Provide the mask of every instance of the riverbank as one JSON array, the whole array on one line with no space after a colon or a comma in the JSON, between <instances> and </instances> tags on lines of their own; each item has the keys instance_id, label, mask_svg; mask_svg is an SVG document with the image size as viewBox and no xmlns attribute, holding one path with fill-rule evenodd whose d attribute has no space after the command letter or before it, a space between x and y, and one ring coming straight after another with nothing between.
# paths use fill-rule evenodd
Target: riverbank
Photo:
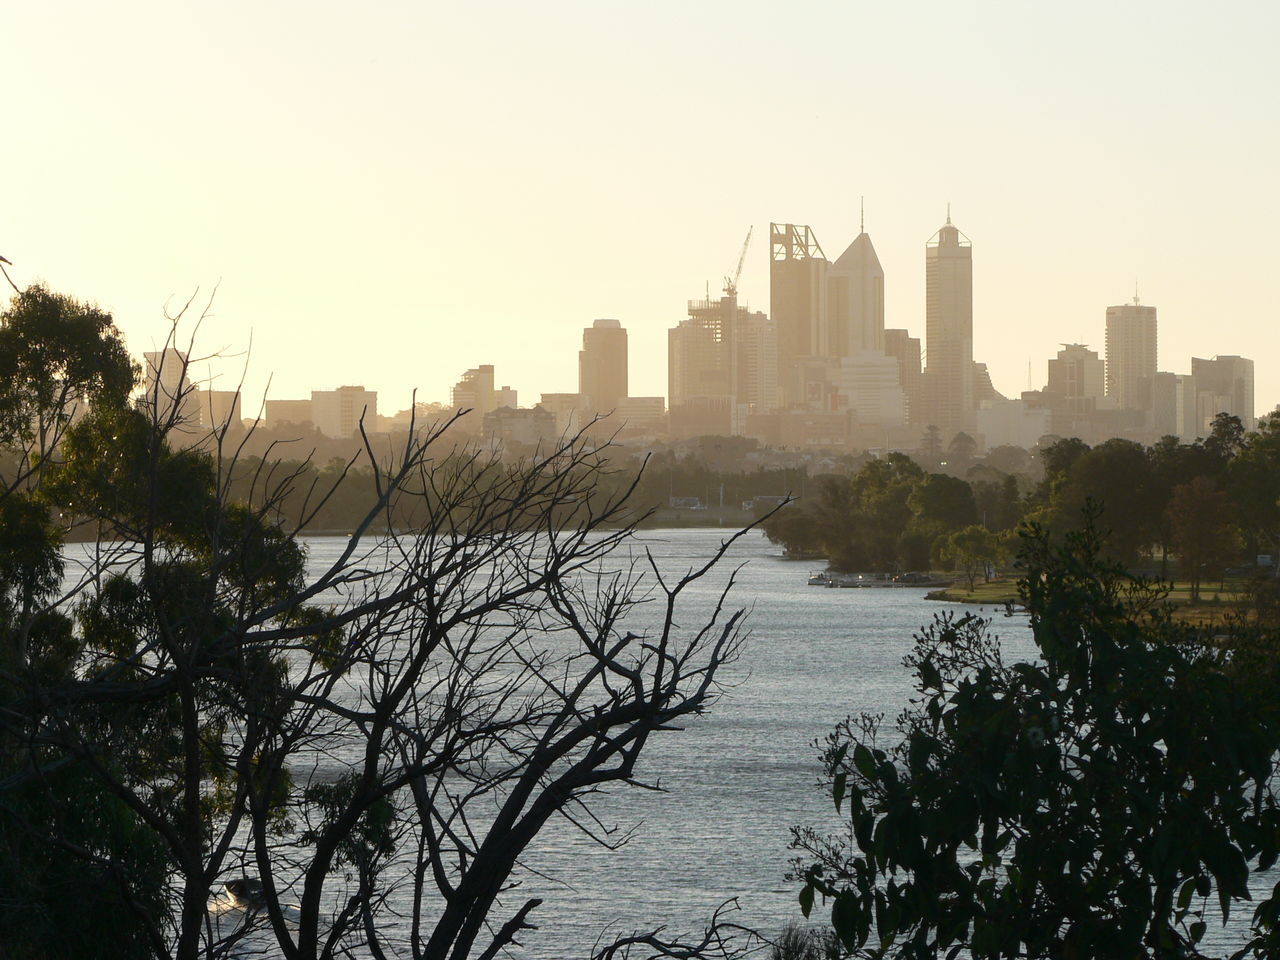
<instances>
[{"instance_id":1,"label":"riverbank","mask_svg":"<svg viewBox=\"0 0 1280 960\"><path fill-rule=\"evenodd\" d=\"M1215 584L1216 589L1209 589L1202 585L1200 599L1194 603L1190 600L1190 583L1183 581L1174 582L1167 599L1172 606L1175 619L1198 626L1211 627L1248 614L1246 598L1239 585L1229 581L1225 584ZM947 587L931 591L926 595L926 599L956 604L987 606L999 606L1009 604L1020 607L1016 578L998 578L988 582L978 582L971 592L963 581Z\"/></svg>"}]
</instances>

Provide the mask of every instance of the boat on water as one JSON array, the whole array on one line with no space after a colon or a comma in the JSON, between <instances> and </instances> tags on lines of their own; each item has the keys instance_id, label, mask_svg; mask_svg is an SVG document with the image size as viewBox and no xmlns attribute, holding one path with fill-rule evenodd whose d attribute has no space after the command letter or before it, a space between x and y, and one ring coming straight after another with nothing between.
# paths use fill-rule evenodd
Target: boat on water
<instances>
[{"instance_id":1,"label":"boat on water","mask_svg":"<svg viewBox=\"0 0 1280 960\"><path fill-rule=\"evenodd\" d=\"M811 586L829 586L829 574L825 571L810 572L807 583Z\"/></svg>"}]
</instances>

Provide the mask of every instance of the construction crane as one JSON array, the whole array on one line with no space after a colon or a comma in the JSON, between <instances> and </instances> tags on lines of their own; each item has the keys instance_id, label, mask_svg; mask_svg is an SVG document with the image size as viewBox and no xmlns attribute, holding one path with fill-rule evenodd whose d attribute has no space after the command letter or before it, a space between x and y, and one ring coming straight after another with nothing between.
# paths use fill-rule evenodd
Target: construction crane
<instances>
[{"instance_id":1,"label":"construction crane","mask_svg":"<svg viewBox=\"0 0 1280 960\"><path fill-rule=\"evenodd\" d=\"M744 264L752 234L753 227L749 227L741 252L737 265L732 277L728 276L724 278L725 282L724 289L725 294L729 296L736 296L738 283Z\"/></svg>"}]
</instances>

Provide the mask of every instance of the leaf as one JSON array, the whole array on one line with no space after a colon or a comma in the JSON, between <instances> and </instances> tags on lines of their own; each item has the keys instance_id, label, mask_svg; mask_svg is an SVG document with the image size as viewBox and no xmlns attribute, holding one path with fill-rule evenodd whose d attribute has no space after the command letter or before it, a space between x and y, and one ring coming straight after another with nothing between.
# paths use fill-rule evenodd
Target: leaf
<instances>
[{"instance_id":1,"label":"leaf","mask_svg":"<svg viewBox=\"0 0 1280 960\"><path fill-rule=\"evenodd\" d=\"M864 744L857 744L854 749L853 763L856 768L863 777L870 781L875 780L876 768L875 760L870 750Z\"/></svg>"},{"instance_id":2,"label":"leaf","mask_svg":"<svg viewBox=\"0 0 1280 960\"><path fill-rule=\"evenodd\" d=\"M799 894L799 904L804 917L807 919L810 915L813 905L815 891L812 884L806 884L801 890Z\"/></svg>"},{"instance_id":3,"label":"leaf","mask_svg":"<svg viewBox=\"0 0 1280 960\"><path fill-rule=\"evenodd\" d=\"M1203 921L1196 921L1190 925L1189 930L1190 939L1192 943L1199 943L1206 931L1206 923Z\"/></svg>"},{"instance_id":4,"label":"leaf","mask_svg":"<svg viewBox=\"0 0 1280 960\"><path fill-rule=\"evenodd\" d=\"M1178 910L1183 911L1187 910L1189 906L1195 890L1197 880L1194 876L1183 883L1180 889L1177 901L1177 906Z\"/></svg>"},{"instance_id":5,"label":"leaf","mask_svg":"<svg viewBox=\"0 0 1280 960\"><path fill-rule=\"evenodd\" d=\"M832 791L835 809L839 813L845 794L846 788L847 774L841 771L834 779Z\"/></svg>"}]
</instances>

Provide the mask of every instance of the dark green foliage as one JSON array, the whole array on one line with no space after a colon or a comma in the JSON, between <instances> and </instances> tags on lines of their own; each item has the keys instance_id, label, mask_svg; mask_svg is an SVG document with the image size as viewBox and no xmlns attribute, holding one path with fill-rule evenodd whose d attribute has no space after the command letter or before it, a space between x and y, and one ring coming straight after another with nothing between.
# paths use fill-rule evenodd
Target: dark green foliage
<instances>
[{"instance_id":1,"label":"dark green foliage","mask_svg":"<svg viewBox=\"0 0 1280 960\"><path fill-rule=\"evenodd\" d=\"M915 672L917 696L899 720L900 736L871 718L845 723L827 740L825 758L835 804L849 820L848 836L829 838L804 829L796 833L803 908L824 900L845 946L873 957L932 958L941 956L1125 958L1193 956L1206 928L1247 899L1250 867L1272 865L1280 852L1280 812L1270 786L1280 731L1272 695L1278 672L1274 657L1237 668L1230 646L1204 645L1191 629L1170 620L1159 590L1102 558L1102 542L1091 526L1057 546L1033 529L1025 542L1022 590L1041 662L1005 664L985 620L943 616L919 638L906 664ZM1273 936L1275 895L1260 905L1255 920L1259 943Z\"/></svg>"},{"instance_id":2,"label":"dark green foliage","mask_svg":"<svg viewBox=\"0 0 1280 960\"><path fill-rule=\"evenodd\" d=\"M124 404L137 373L108 313L35 284L16 296L0 319L0 445L36 441L41 451L56 438L57 427L65 423L75 405L89 401L96 405L117 406Z\"/></svg>"}]
</instances>

